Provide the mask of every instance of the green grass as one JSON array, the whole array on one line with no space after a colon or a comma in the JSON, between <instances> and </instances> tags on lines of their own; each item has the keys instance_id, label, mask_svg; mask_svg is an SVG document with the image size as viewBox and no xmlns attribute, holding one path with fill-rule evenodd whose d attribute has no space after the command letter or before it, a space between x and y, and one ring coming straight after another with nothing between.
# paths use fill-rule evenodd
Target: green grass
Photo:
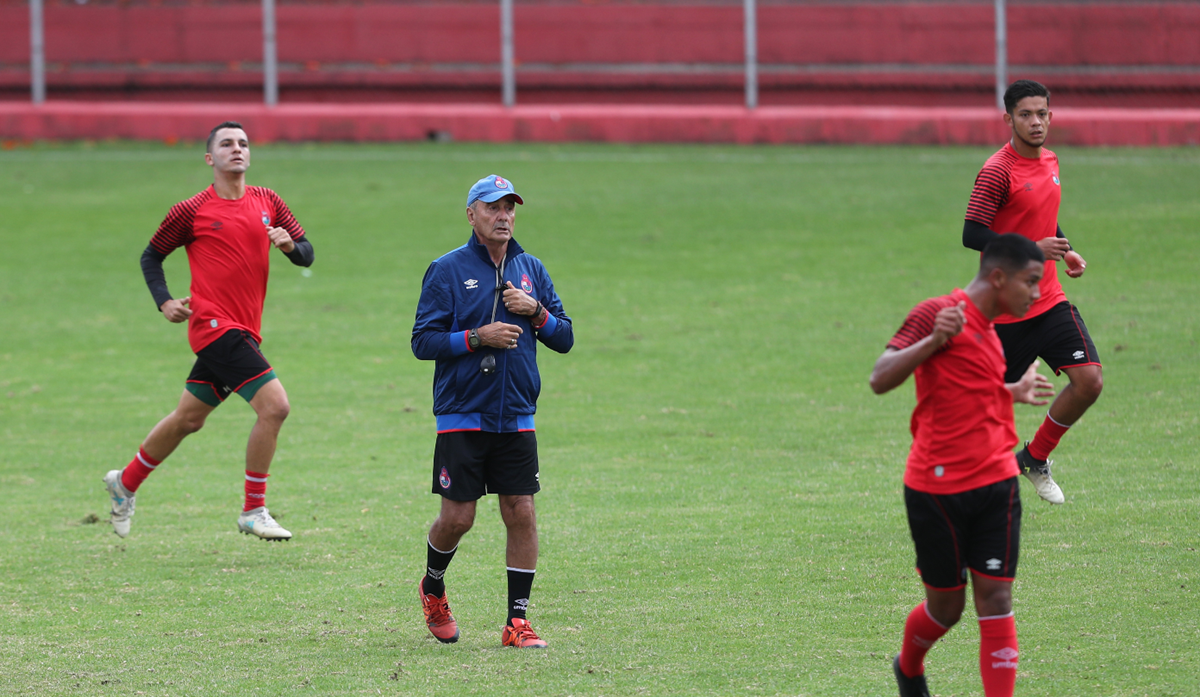
<instances>
[{"instance_id":1,"label":"green grass","mask_svg":"<svg viewBox=\"0 0 1200 697\"><path fill-rule=\"evenodd\" d=\"M354 695L887 695L904 615L921 597L900 496L912 387L876 398L865 383L873 362L912 304L968 282L978 258L958 242L973 175L992 149L403 145L259 146L249 181L279 190L311 235L318 258L308 278L278 256L267 302L263 343L294 405L273 470L268 504L297 537L289 544L268 545L236 534L243 451L253 412L237 399L222 408L144 485L130 538L112 535L100 477L127 462L150 427L174 405L191 360L183 330L155 313L136 261L166 209L211 181L197 145L42 145L0 153L0 482L0 694L91 695L343 694ZM1063 282L1089 324L1105 365L1106 391L1054 456L1068 504L1050 509L1024 487L1026 512L1016 604L1022 651L1020 695L1194 696L1200 664L1200 470L1196 463L1200 240L1200 151L1062 149L1063 229L1090 264L1086 277ZM542 547L530 616L551 649L524 653L498 648L504 605L503 532L494 500L486 500L447 577L463 640L440 646L424 629L414 590L437 500L430 493L432 365L415 360L407 345L421 277L429 261L467 240L463 199L470 182L491 171L511 178L525 197L516 237L547 264L576 328L576 347L566 357L543 351L539 430L544 488L538 499ZM927 660L931 685L941 697L979 695L976 626L969 612ZM182 252L167 259L168 279L177 297L186 293L187 268ZM1044 411L1021 407L1016 418L1022 438L1032 437Z\"/></svg>"}]
</instances>

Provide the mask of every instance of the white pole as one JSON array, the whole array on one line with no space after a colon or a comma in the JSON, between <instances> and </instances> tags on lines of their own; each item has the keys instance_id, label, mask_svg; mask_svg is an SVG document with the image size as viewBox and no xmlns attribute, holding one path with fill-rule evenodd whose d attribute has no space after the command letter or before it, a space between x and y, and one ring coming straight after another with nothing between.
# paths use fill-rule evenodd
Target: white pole
<instances>
[{"instance_id":1,"label":"white pole","mask_svg":"<svg viewBox=\"0 0 1200 697\"><path fill-rule=\"evenodd\" d=\"M1006 10L1006 0L995 0L995 29L996 59L995 70L997 106L1004 111L1004 94L1007 88L1007 33Z\"/></svg>"},{"instance_id":2,"label":"white pole","mask_svg":"<svg viewBox=\"0 0 1200 697\"><path fill-rule=\"evenodd\" d=\"M32 101L35 105L44 103L46 98L44 29L43 0L30 0L30 38L31 42L30 71Z\"/></svg>"},{"instance_id":3,"label":"white pole","mask_svg":"<svg viewBox=\"0 0 1200 697\"><path fill-rule=\"evenodd\" d=\"M757 46L756 0L744 0L745 74L745 100L747 109L755 109L758 104Z\"/></svg>"},{"instance_id":4,"label":"white pole","mask_svg":"<svg viewBox=\"0 0 1200 697\"><path fill-rule=\"evenodd\" d=\"M278 104L279 98L276 34L275 0L262 0L263 52L263 76L264 98L266 106L273 107Z\"/></svg>"},{"instance_id":5,"label":"white pole","mask_svg":"<svg viewBox=\"0 0 1200 697\"><path fill-rule=\"evenodd\" d=\"M510 108L514 106L516 101L514 35L513 8L513 0L500 0L502 95L503 105Z\"/></svg>"}]
</instances>

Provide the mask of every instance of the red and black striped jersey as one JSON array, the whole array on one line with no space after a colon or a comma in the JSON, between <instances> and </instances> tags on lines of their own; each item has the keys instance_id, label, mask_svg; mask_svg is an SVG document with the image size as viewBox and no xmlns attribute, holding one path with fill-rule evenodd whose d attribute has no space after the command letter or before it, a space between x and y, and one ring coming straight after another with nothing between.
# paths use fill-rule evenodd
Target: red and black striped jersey
<instances>
[{"instance_id":1,"label":"red and black striped jersey","mask_svg":"<svg viewBox=\"0 0 1200 697\"><path fill-rule=\"evenodd\" d=\"M150 242L152 248L165 256L181 246L186 248L191 274L191 311L188 334L192 350L197 352L230 329L245 329L261 344L261 319L269 273L271 244L266 232L269 227L283 227L295 239L301 239L305 233L282 199L273 191L263 187L247 186L244 197L236 200L221 199L210 185L206 190L172 207Z\"/></svg>"},{"instance_id":2,"label":"red and black striped jersey","mask_svg":"<svg viewBox=\"0 0 1200 697\"><path fill-rule=\"evenodd\" d=\"M913 441L907 461L904 482L910 488L931 494L953 494L985 486L1019 474L1013 450L1018 441L1014 423L1011 392L1005 387L1004 378L1006 364L1002 347L993 325L975 306L964 291L956 289L952 294L923 301L912 310L899 330L886 346L900 351L933 334L937 312L965 301L966 324L961 332L914 370L917 403L910 422Z\"/></svg>"},{"instance_id":3,"label":"red and black striped jersey","mask_svg":"<svg viewBox=\"0 0 1200 697\"><path fill-rule=\"evenodd\" d=\"M1031 159L1020 156L1009 142L989 158L977 176L967 209L966 219L986 226L997 234L1018 233L1034 241L1056 236L1061 195L1058 158L1052 151L1042 147L1040 159ZM1066 299L1057 275L1056 261L1047 260L1040 286L1041 296L1022 319L1006 314L996 318L995 323L1010 323L1036 317Z\"/></svg>"}]
</instances>

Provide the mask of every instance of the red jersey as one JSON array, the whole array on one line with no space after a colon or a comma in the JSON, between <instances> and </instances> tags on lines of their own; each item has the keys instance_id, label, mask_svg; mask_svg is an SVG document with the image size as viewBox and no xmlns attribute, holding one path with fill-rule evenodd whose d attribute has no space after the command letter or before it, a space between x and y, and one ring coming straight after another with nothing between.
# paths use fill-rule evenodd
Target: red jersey
<instances>
[{"instance_id":1,"label":"red jersey","mask_svg":"<svg viewBox=\"0 0 1200 697\"><path fill-rule=\"evenodd\" d=\"M1010 142L988 159L976 178L965 219L977 222L998 233L1018 233L1034 241L1056 236L1061 193L1057 155L1042 147L1040 159L1025 158L1018 154ZM1024 317L1018 318L1005 314L996 318L995 323L1011 323L1036 317L1067 299L1057 275L1056 261L1047 260L1039 287L1041 295Z\"/></svg>"},{"instance_id":2,"label":"red jersey","mask_svg":"<svg viewBox=\"0 0 1200 697\"><path fill-rule=\"evenodd\" d=\"M211 184L206 190L172 207L150 242L154 249L165 255L182 246L186 248L192 279L188 339L194 353L199 351L230 329L245 329L261 344L260 328L269 272L271 244L266 232L269 227L283 227L295 239L303 238L304 232L282 199L273 190L247 185L245 195L237 200L221 199Z\"/></svg>"},{"instance_id":3,"label":"red jersey","mask_svg":"<svg viewBox=\"0 0 1200 697\"><path fill-rule=\"evenodd\" d=\"M1006 364L1002 347L993 325L975 306L964 291L956 289L952 294L924 301L914 308L886 347L902 350L932 334L938 310L965 302L966 324L961 332L915 369L917 404L911 419L913 442L907 461L904 484L914 490L934 494L954 494L985 486L1018 475L1019 470L1013 451L1018 440L1014 424L1012 397L1004 382Z\"/></svg>"}]
</instances>

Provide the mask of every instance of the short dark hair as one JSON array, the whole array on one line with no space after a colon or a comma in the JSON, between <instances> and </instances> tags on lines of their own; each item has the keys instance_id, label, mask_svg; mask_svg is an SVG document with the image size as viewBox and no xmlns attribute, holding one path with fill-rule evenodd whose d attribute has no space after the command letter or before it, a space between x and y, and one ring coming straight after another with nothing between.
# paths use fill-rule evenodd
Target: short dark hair
<instances>
[{"instance_id":1,"label":"short dark hair","mask_svg":"<svg viewBox=\"0 0 1200 697\"><path fill-rule=\"evenodd\" d=\"M228 128L245 129L240 123L233 121L226 121L219 124L211 130L206 143L206 153L211 153L212 146L214 142L216 135L220 130Z\"/></svg>"},{"instance_id":2,"label":"short dark hair","mask_svg":"<svg viewBox=\"0 0 1200 697\"><path fill-rule=\"evenodd\" d=\"M1008 87L1004 95L1004 104L1006 112L1011 115L1016 106L1022 99L1030 97L1045 97L1048 105L1050 100L1050 90L1042 84L1031 80L1017 80Z\"/></svg>"},{"instance_id":3,"label":"short dark hair","mask_svg":"<svg viewBox=\"0 0 1200 697\"><path fill-rule=\"evenodd\" d=\"M1016 273L1022 271L1032 260L1043 264L1046 259L1041 249L1032 240L1018 233L1010 233L1000 235L985 246L981 257L980 268L982 272L989 272L993 268L1000 267L1007 273Z\"/></svg>"}]
</instances>

